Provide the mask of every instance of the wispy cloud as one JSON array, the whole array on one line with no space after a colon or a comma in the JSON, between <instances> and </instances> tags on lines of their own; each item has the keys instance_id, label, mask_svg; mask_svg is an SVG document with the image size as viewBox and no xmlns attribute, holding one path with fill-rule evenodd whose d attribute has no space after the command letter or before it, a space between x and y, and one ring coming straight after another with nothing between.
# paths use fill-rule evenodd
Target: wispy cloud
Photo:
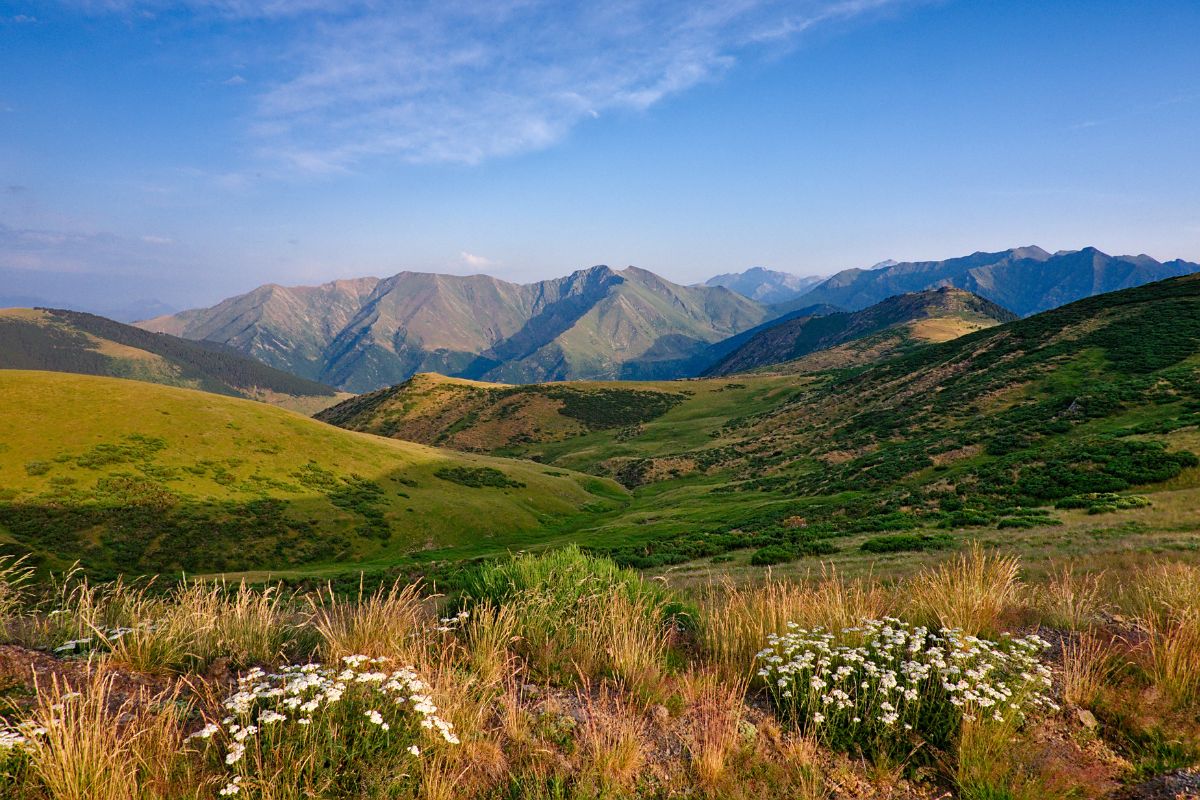
<instances>
[{"instance_id":1,"label":"wispy cloud","mask_svg":"<svg viewBox=\"0 0 1200 800\"><path fill-rule=\"evenodd\" d=\"M719 78L741 60L790 46L813 27L848 21L922 0L619 0L597 3L561 3L550 0L431 0L401 4L359 0L189 0L189 12L236 25L247 19L272 27L281 44L273 81L264 80L253 116L252 133L261 152L307 172L337 172L376 158L468 164L552 146L583 121L614 112L643 110L699 84ZM176 6L163 0L76 0L93 12L160 13Z\"/></svg>"},{"instance_id":2,"label":"wispy cloud","mask_svg":"<svg viewBox=\"0 0 1200 800\"><path fill-rule=\"evenodd\" d=\"M473 269L484 269L493 265L494 263L492 260L486 257L470 253L463 250L460 254L460 260L462 264Z\"/></svg>"}]
</instances>

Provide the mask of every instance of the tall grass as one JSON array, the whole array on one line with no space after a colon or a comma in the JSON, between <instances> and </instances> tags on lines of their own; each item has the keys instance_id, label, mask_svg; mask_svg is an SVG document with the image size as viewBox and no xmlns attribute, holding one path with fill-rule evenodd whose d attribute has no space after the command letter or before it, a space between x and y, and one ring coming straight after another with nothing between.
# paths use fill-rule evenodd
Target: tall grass
<instances>
[{"instance_id":1,"label":"tall grass","mask_svg":"<svg viewBox=\"0 0 1200 800\"><path fill-rule=\"evenodd\" d=\"M1158 564L1141 570L1135 575L1131 588L1126 594L1126 605L1132 613L1160 628L1172 620L1200 614L1200 567L1179 562Z\"/></svg>"},{"instance_id":2,"label":"tall grass","mask_svg":"<svg viewBox=\"0 0 1200 800\"><path fill-rule=\"evenodd\" d=\"M382 587L366 596L360 583L357 601L347 601L338 597L330 585L324 593L308 596L310 623L320 637L320 652L325 661L334 661L345 656L354 655L395 658L412 663L420 661L426 644L425 636L434 617L421 595L419 584L402 585L398 580L389 587Z\"/></svg>"},{"instance_id":3,"label":"tall grass","mask_svg":"<svg viewBox=\"0 0 1200 800\"><path fill-rule=\"evenodd\" d=\"M511 608L512 621L504 621L507 638L534 678L564 684L572 684L580 676L616 678L639 693L650 696L656 692L663 673L669 633L670 599L664 589L644 580L636 573L616 567L610 560L586 555L574 546L543 554L519 556L478 568L466 578L463 604L471 613L494 614L494 608Z\"/></svg>"},{"instance_id":4,"label":"tall grass","mask_svg":"<svg viewBox=\"0 0 1200 800\"><path fill-rule=\"evenodd\" d=\"M25 564L25 557L17 558L9 556L0 556L0 635L7 637L11 628L23 614L26 602L25 591L31 580L33 570Z\"/></svg>"},{"instance_id":5,"label":"tall grass","mask_svg":"<svg viewBox=\"0 0 1200 800\"><path fill-rule=\"evenodd\" d=\"M688 730L683 739L691 767L699 784L710 797L720 796L729 778L731 758L739 748L741 739L741 726L746 710L744 699L746 684L745 680L726 681L717 673L693 672L683 676L682 693L687 713Z\"/></svg>"},{"instance_id":6,"label":"tall grass","mask_svg":"<svg viewBox=\"0 0 1200 800\"><path fill-rule=\"evenodd\" d=\"M579 770L580 795L587 797L625 797L637 780L646 760L646 738L645 726L636 710L624 706L612 694L609 686L601 686L598 697L594 698L586 691L579 695L587 711L580 733L580 753L583 757Z\"/></svg>"},{"instance_id":7,"label":"tall grass","mask_svg":"<svg viewBox=\"0 0 1200 800\"><path fill-rule=\"evenodd\" d=\"M890 614L894 604L892 596L880 586L868 580L846 581L832 569L825 569L817 582L806 585L771 580L759 588L739 587L727 581L708 590L703 600L700 629L702 646L709 660L722 672L726 681L739 682L751 677L757 669L755 658L770 634L784 634L790 622L809 628L819 626L831 629L848 628L865 619L881 618Z\"/></svg>"},{"instance_id":8,"label":"tall grass","mask_svg":"<svg viewBox=\"0 0 1200 800\"><path fill-rule=\"evenodd\" d=\"M1103 573L1076 575L1068 565L1055 572L1034 592L1036 609L1043 624L1070 630L1084 630L1096 624L1104 607Z\"/></svg>"},{"instance_id":9,"label":"tall grass","mask_svg":"<svg viewBox=\"0 0 1200 800\"><path fill-rule=\"evenodd\" d=\"M1149 672L1157 688L1177 707L1194 707L1200 700L1200 613L1194 612L1175 619L1163 621L1150 617L1146 619L1149 635L1147 642L1149 661Z\"/></svg>"},{"instance_id":10,"label":"tall grass","mask_svg":"<svg viewBox=\"0 0 1200 800\"><path fill-rule=\"evenodd\" d=\"M959 629L970 635L994 635L999 632L1004 614L1020 604L1023 588L1019 578L1019 560L1014 556L1004 556L988 552L979 543L973 543L968 550L950 561L932 568L927 568L917 575L908 586L910 614L919 621L937 627Z\"/></svg>"},{"instance_id":11,"label":"tall grass","mask_svg":"<svg viewBox=\"0 0 1200 800\"><path fill-rule=\"evenodd\" d=\"M989 719L965 723L959 739L954 778L958 786L960 800L1041 800L1047 795L1038 777L1026 768L1026 761L1018 746L1018 723L1015 717L999 723Z\"/></svg>"},{"instance_id":12,"label":"tall grass","mask_svg":"<svg viewBox=\"0 0 1200 800\"><path fill-rule=\"evenodd\" d=\"M176 695L150 697L147 692L120 698L114 690L114 675L98 669L91 672L86 682L76 685L56 677L47 685L39 686L37 705L30 719L45 732L41 736L32 736L26 746L34 778L54 800L175 800L190 796L194 790L181 775L181 718L187 713Z\"/></svg>"},{"instance_id":13,"label":"tall grass","mask_svg":"<svg viewBox=\"0 0 1200 800\"><path fill-rule=\"evenodd\" d=\"M1077 638L1063 642L1061 681L1063 698L1068 704L1083 708L1089 708L1096 702L1101 690L1115 670L1110 643L1093 634L1083 634Z\"/></svg>"}]
</instances>

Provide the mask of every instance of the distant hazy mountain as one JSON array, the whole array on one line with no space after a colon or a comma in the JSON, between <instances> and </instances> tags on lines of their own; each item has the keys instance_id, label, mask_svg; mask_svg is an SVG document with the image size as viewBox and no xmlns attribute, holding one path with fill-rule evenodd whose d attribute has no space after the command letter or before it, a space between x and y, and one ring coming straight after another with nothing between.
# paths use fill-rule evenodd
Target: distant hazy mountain
<instances>
[{"instance_id":1,"label":"distant hazy mountain","mask_svg":"<svg viewBox=\"0 0 1200 800\"><path fill-rule=\"evenodd\" d=\"M722 286L746 297L767 304L773 304L785 302L797 297L810 287L821 282L823 278L812 276L802 276L758 267L754 267L740 273L728 273L715 276L707 280L704 285L711 287Z\"/></svg>"},{"instance_id":2,"label":"distant hazy mountain","mask_svg":"<svg viewBox=\"0 0 1200 800\"><path fill-rule=\"evenodd\" d=\"M276 369L220 344L190 341L166 334L154 333L87 313L54 309L0 308L0 369L37 370L117 377L195 389L232 396L256 399L311 413L346 397L329 387Z\"/></svg>"},{"instance_id":3,"label":"distant hazy mountain","mask_svg":"<svg viewBox=\"0 0 1200 800\"><path fill-rule=\"evenodd\" d=\"M1023 316L1054 308L1083 298L1200 271L1200 264L1177 260L1162 263L1148 256L1110 256L1090 247L1077 251L1062 251L1051 254L1034 245L995 253L978 252L968 256L940 261L894 263L869 269L850 269L837 273L798 297L779 306L777 310L788 311L795 307L826 303L850 310L862 309L895 295L945 286L953 286L975 293Z\"/></svg>"},{"instance_id":4,"label":"distant hazy mountain","mask_svg":"<svg viewBox=\"0 0 1200 800\"><path fill-rule=\"evenodd\" d=\"M310 287L264 286L214 306L138 323L142 328L225 344L278 368L352 391L367 391L398 383L418 372L432 371L479 380L533 382L582 378L613 379L654 369L654 364L688 358L711 344L758 324L769 316L765 307L722 287L682 287L634 266L618 271L600 265L556 279L521 286L484 275L458 276L403 272L386 279L365 278Z\"/></svg>"},{"instance_id":5,"label":"distant hazy mountain","mask_svg":"<svg viewBox=\"0 0 1200 800\"><path fill-rule=\"evenodd\" d=\"M973 331L1018 319L1017 315L977 295L951 287L895 296L862 310L821 315L798 315L780 322L767 324L707 372L711 375L726 375L789 362L850 343L859 343L858 347L847 347L833 359L825 359L813 368L845 366L892 355L907 345L932 341L944 341Z\"/></svg>"}]
</instances>

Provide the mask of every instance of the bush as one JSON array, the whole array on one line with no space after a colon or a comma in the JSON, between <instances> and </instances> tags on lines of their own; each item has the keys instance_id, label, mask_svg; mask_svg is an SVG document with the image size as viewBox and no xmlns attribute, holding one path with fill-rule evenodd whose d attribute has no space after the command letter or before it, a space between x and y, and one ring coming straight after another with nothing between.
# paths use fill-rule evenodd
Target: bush
<instances>
[{"instance_id":1,"label":"bush","mask_svg":"<svg viewBox=\"0 0 1200 800\"><path fill-rule=\"evenodd\" d=\"M1003 644L964 636L955 630L936 632L889 618L834 632L794 627L786 634L769 636L768 647L759 654L759 676L767 682L775 709L781 718L835 749L872 759L882 755L902 762L914 757L927 763L941 754L951 753L964 721L989 718L998 721L1022 716L1035 708L1055 708L1049 698L1050 671L1037 662L1037 654L1048 645L1036 636L1006 639Z\"/></svg>"},{"instance_id":2,"label":"bush","mask_svg":"<svg viewBox=\"0 0 1200 800\"><path fill-rule=\"evenodd\" d=\"M804 556L821 555L829 555L837 552L837 548L831 543L823 539L803 539L799 541L786 544L774 544L761 548L752 555L750 561L751 565L771 565L791 561Z\"/></svg>"},{"instance_id":3,"label":"bush","mask_svg":"<svg viewBox=\"0 0 1200 800\"><path fill-rule=\"evenodd\" d=\"M772 545L758 550L751 556L750 565L763 566L778 564L794 560L799 556L793 550L781 545Z\"/></svg>"},{"instance_id":4,"label":"bush","mask_svg":"<svg viewBox=\"0 0 1200 800\"><path fill-rule=\"evenodd\" d=\"M941 549L951 547L954 541L953 537L947 534L898 534L886 536L876 537L864 542L860 547L861 551L875 553L889 553L913 551L923 551Z\"/></svg>"},{"instance_id":5,"label":"bush","mask_svg":"<svg viewBox=\"0 0 1200 800\"><path fill-rule=\"evenodd\" d=\"M436 470L433 474L438 478L472 488L492 487L497 488L523 488L525 483L508 478L501 470L490 467L443 467Z\"/></svg>"}]
</instances>

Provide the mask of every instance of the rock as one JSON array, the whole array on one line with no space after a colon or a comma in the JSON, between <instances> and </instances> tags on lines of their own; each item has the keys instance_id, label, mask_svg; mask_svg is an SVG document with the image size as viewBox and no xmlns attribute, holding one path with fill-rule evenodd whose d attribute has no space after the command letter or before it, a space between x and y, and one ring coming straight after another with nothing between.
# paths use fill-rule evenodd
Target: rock
<instances>
[{"instance_id":1,"label":"rock","mask_svg":"<svg viewBox=\"0 0 1200 800\"><path fill-rule=\"evenodd\" d=\"M524 684L521 688L521 692L525 695L532 698L536 698L540 696L541 692L540 688L532 684Z\"/></svg>"},{"instance_id":2,"label":"rock","mask_svg":"<svg viewBox=\"0 0 1200 800\"><path fill-rule=\"evenodd\" d=\"M1093 731L1099 725L1098 721L1092 712L1086 709L1077 709L1076 715L1080 723L1086 728Z\"/></svg>"}]
</instances>

